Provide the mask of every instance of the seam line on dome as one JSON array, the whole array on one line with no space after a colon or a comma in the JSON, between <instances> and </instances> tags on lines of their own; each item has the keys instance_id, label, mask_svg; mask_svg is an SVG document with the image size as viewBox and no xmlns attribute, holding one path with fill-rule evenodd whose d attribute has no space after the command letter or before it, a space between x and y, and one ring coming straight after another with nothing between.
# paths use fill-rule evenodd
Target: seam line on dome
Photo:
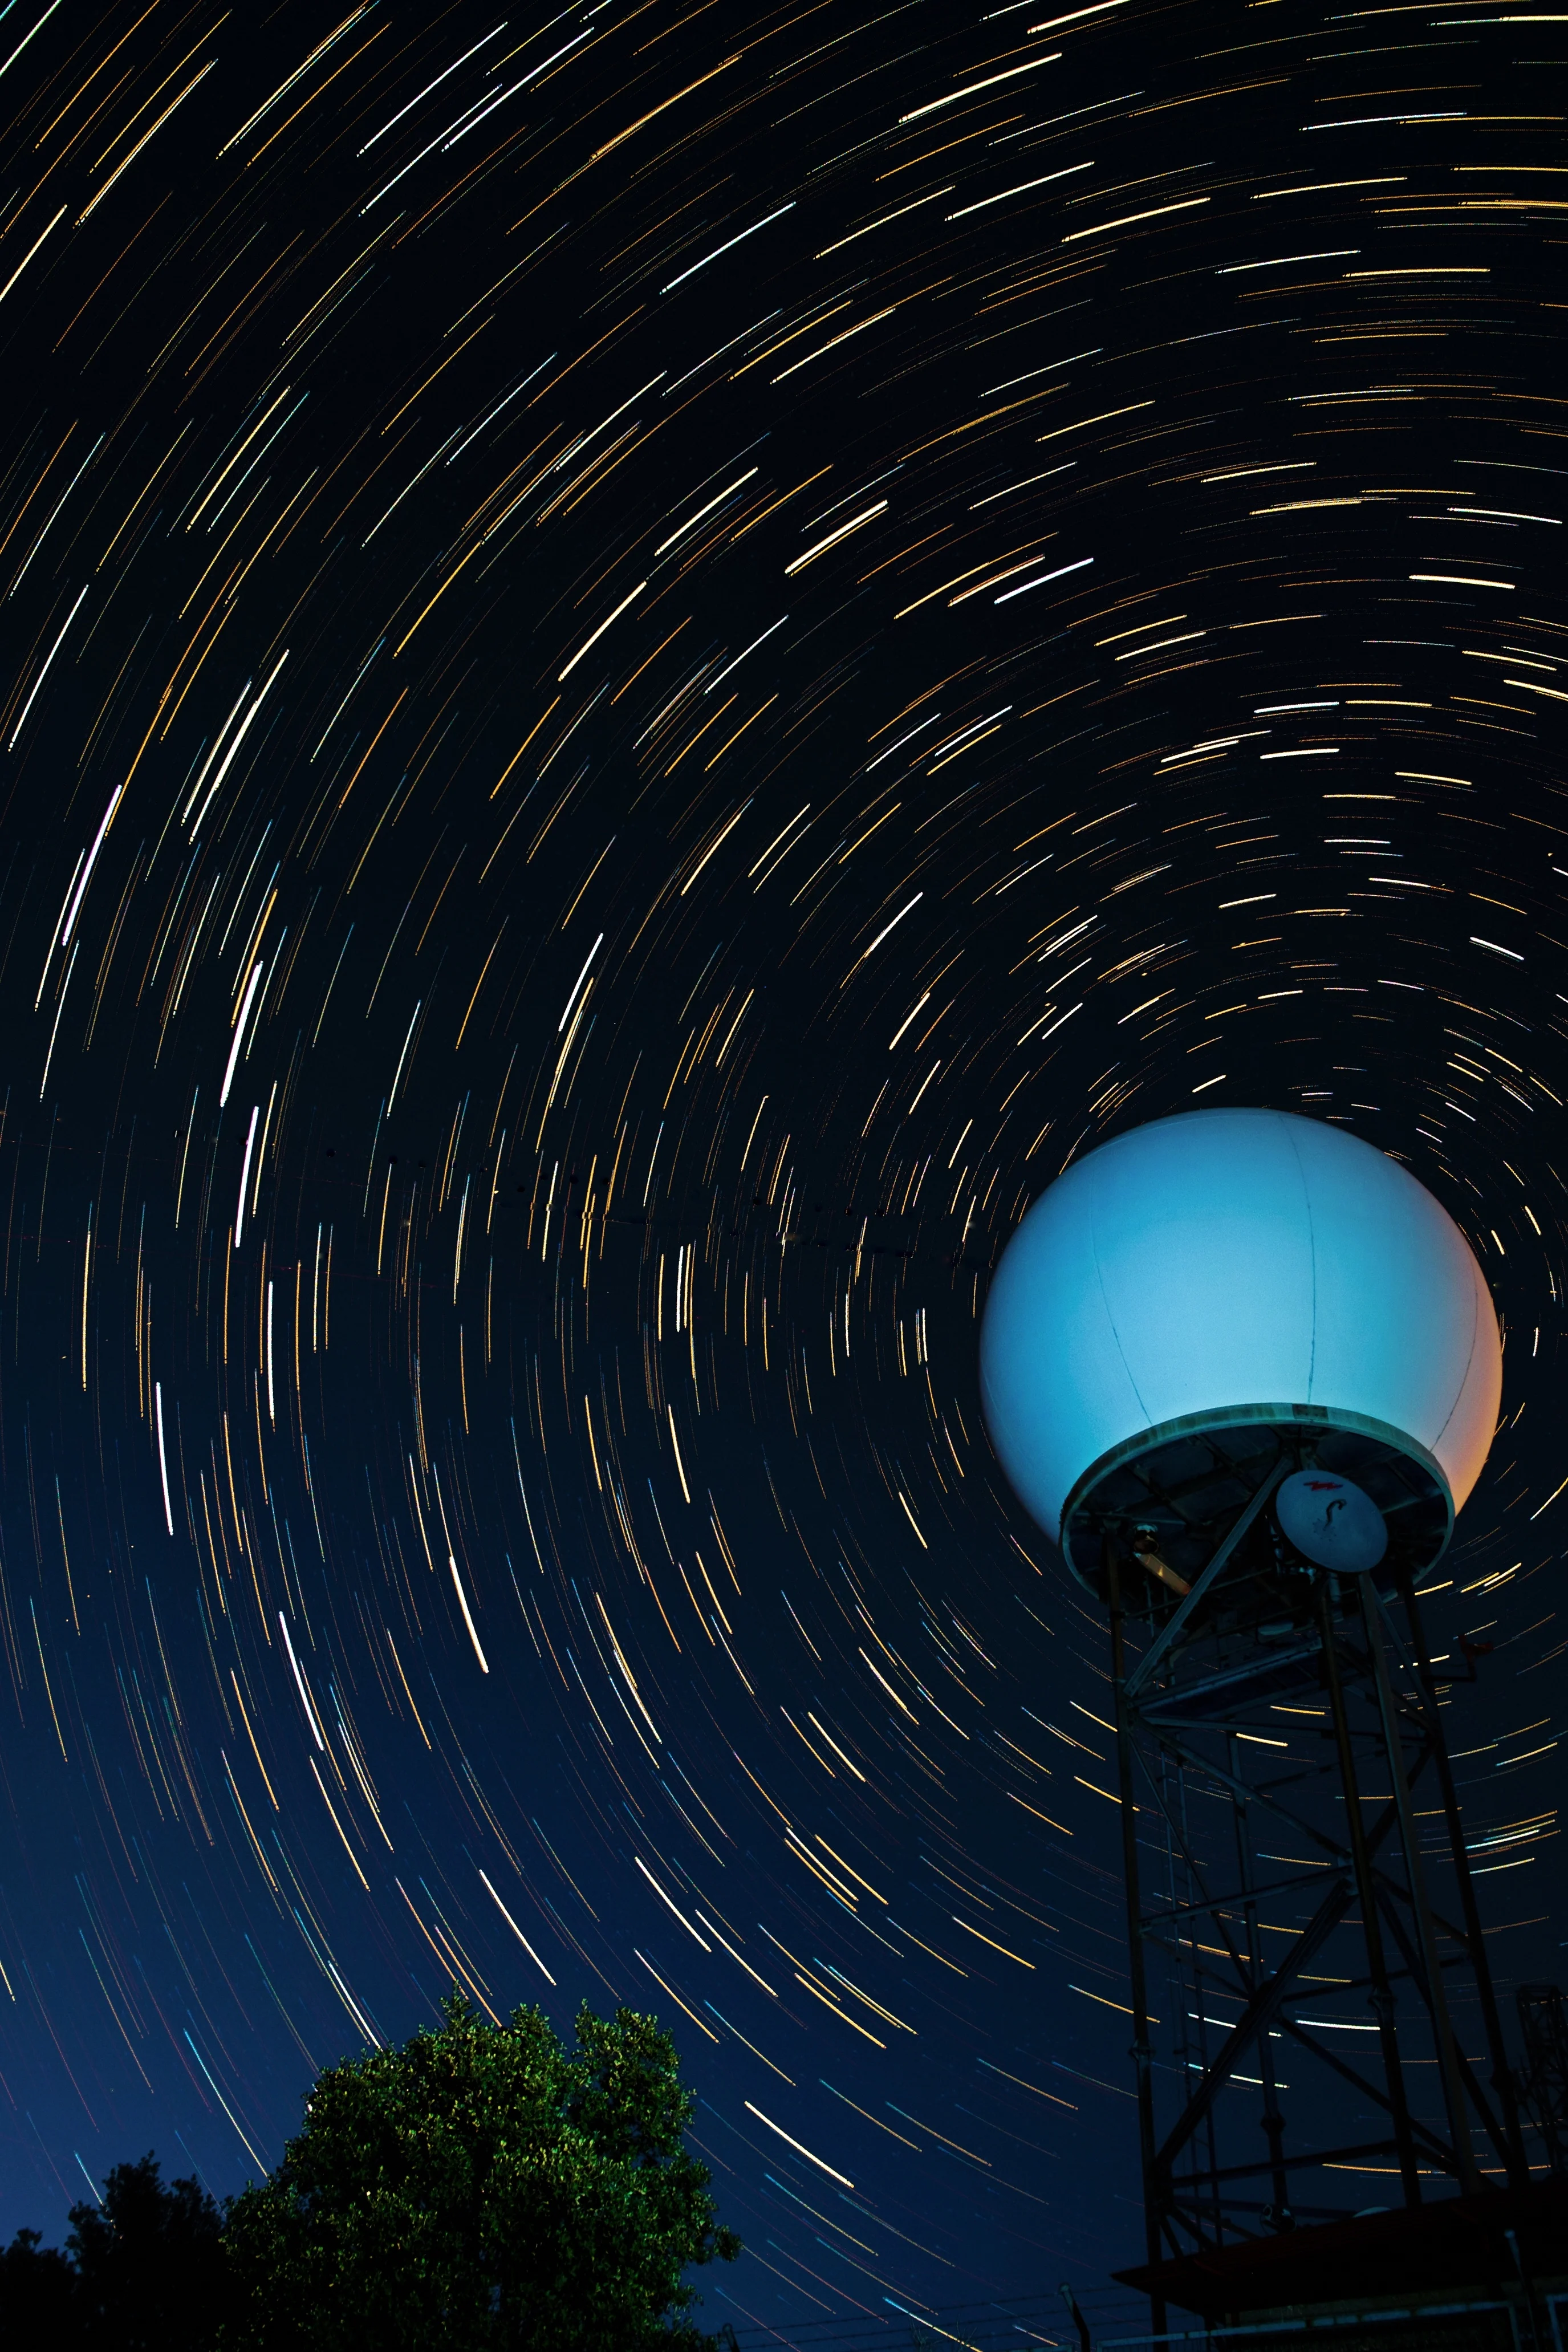
<instances>
[{"instance_id":1,"label":"seam line on dome","mask_svg":"<svg viewBox=\"0 0 1568 2352\"><path fill-rule=\"evenodd\" d=\"M1471 1269L1472 1330L1465 1367L1447 1413L1429 1449L1435 1453L1446 1433L1466 1393L1475 1354L1480 1322L1479 1303L1484 1277L1472 1254Z\"/></svg>"},{"instance_id":2,"label":"seam line on dome","mask_svg":"<svg viewBox=\"0 0 1568 2352\"><path fill-rule=\"evenodd\" d=\"M1098 1235L1098 1183L1091 1182L1089 1194L1090 1239L1097 1282L1105 1315L1130 1386L1140 1411L1148 1418L1150 1409L1142 1395L1127 1357L1114 1313L1106 1289Z\"/></svg>"},{"instance_id":3,"label":"seam line on dome","mask_svg":"<svg viewBox=\"0 0 1568 2352\"><path fill-rule=\"evenodd\" d=\"M1276 1114L1280 1117L1300 1184L1306 1216L1310 1272L1310 1313L1308 1374L1306 1387L1306 1402L1313 1401L1317 1327L1317 1281L1315 1229L1311 1197L1296 1138L1284 1116Z\"/></svg>"}]
</instances>

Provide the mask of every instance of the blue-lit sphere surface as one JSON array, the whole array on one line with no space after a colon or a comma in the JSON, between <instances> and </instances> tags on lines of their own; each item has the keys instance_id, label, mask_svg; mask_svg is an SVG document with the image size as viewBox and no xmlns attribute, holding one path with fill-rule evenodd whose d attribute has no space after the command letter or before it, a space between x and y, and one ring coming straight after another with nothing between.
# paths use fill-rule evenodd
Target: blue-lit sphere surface
<instances>
[{"instance_id":1,"label":"blue-lit sphere surface","mask_svg":"<svg viewBox=\"0 0 1568 2352\"><path fill-rule=\"evenodd\" d=\"M1482 1269L1453 1219L1414 1176L1382 1152L1337 1127L1268 1109L1215 1108L1157 1120L1111 1139L1069 1167L1029 1209L1006 1246L990 1289L981 1336L981 1390L991 1438L1008 1478L1033 1517L1056 1539L1065 1502L1092 1466L1130 1441L1190 1416L1312 1406L1347 1426L1372 1427L1415 1446L1441 1468L1457 1510L1478 1478L1497 1423L1502 1346Z\"/></svg>"}]
</instances>

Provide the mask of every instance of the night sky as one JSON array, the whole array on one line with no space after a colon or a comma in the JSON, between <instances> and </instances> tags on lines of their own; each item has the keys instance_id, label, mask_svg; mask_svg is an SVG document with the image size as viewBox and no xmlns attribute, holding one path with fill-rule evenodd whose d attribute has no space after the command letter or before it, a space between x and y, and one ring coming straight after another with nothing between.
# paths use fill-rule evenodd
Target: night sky
<instances>
[{"instance_id":1,"label":"night sky","mask_svg":"<svg viewBox=\"0 0 1568 2352\"><path fill-rule=\"evenodd\" d=\"M1448 1713L1500 1989L1557 1971L1565 1915L1552 1825L1563 1680L1563 1288L1568 1278L1568 158L1563 18L1446 0L1342 11L1261 0L998 6L645 0L498 17L491 9L8 3L0 9L0 2227L62 2231L68 2203L145 2147L226 2195L276 2160L317 2067L427 2022L455 1978L489 2013L630 2002L671 2024L700 2101L693 2133L747 2253L705 2284L708 2325L864 2318L1098 2281L1142 2248L1103 1623L1006 1492L980 1420L974 1352L989 1274L1025 1207L1074 1155L1135 1122L1205 1104L1262 1103L1338 1121L1403 1160L1459 1221L1506 1327L1505 1424L1428 1610L1434 1648L1492 1644Z\"/></svg>"}]
</instances>

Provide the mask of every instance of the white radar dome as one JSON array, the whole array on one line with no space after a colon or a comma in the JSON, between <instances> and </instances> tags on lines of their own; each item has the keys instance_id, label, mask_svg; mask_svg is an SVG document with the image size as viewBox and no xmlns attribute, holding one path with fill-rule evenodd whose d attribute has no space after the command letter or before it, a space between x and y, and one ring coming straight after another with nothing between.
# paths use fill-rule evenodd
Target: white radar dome
<instances>
[{"instance_id":1,"label":"white radar dome","mask_svg":"<svg viewBox=\"0 0 1568 2352\"><path fill-rule=\"evenodd\" d=\"M1441 1475L1452 1510L1463 1504L1481 1469L1496 1426L1501 1387L1501 1347L1492 1301L1476 1257L1450 1216L1414 1176L1377 1150L1335 1126L1261 1108L1213 1108L1160 1119L1115 1138L1070 1166L1032 1206L1007 1244L991 1286L981 1335L981 1391L990 1434L1007 1476L1033 1517L1056 1539L1067 1508L1114 1464L1177 1432L1253 1421L1353 1432Z\"/></svg>"}]
</instances>

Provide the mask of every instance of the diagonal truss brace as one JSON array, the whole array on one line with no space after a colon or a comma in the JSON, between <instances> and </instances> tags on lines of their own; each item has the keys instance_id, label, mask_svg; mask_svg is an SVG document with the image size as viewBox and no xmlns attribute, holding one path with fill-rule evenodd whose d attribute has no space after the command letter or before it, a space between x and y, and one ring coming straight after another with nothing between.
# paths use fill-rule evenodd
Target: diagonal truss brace
<instances>
[{"instance_id":1,"label":"diagonal truss brace","mask_svg":"<svg viewBox=\"0 0 1568 2352\"><path fill-rule=\"evenodd\" d=\"M1134 1704L1180 1633L1193 1619L1232 1556L1292 1465L1288 1458L1279 1462L1239 1512L1182 1602L1129 1677L1125 1686L1128 1702Z\"/></svg>"},{"instance_id":2,"label":"diagonal truss brace","mask_svg":"<svg viewBox=\"0 0 1568 2352\"><path fill-rule=\"evenodd\" d=\"M1176 2156L1207 2115L1216 2095L1228 2080L1237 2063L1276 2017L1289 1996L1291 1979L1315 1956L1339 1923L1351 1899L1350 1880L1337 1876L1313 1917L1265 1983L1256 1989L1217 2053L1205 2069L1183 2114L1155 2157L1156 2172L1168 2180Z\"/></svg>"}]
</instances>

